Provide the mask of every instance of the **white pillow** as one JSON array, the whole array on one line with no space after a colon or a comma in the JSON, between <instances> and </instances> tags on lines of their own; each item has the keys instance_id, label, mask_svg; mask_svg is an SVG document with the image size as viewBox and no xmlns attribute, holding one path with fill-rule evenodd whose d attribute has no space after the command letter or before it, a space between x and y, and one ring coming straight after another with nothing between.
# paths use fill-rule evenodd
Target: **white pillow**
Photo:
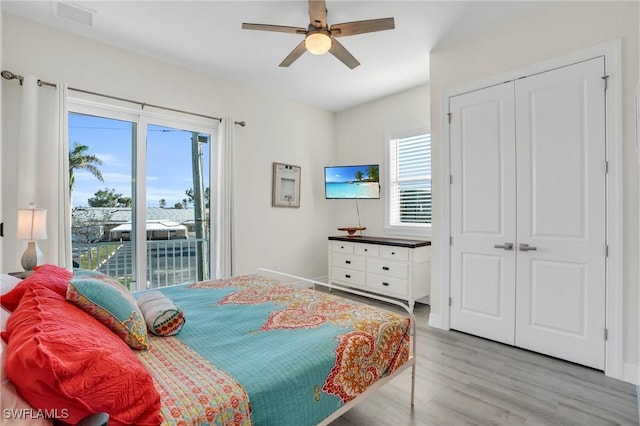
<instances>
[{"instance_id":1,"label":"white pillow","mask_svg":"<svg viewBox=\"0 0 640 426\"><path fill-rule=\"evenodd\" d=\"M1 307L0 308L0 331L6 331L6 326L9 316L12 313Z\"/></svg>"},{"instance_id":2,"label":"white pillow","mask_svg":"<svg viewBox=\"0 0 640 426\"><path fill-rule=\"evenodd\" d=\"M0 274L0 295L4 295L14 288L22 279L9 275L5 274ZM6 323L10 314L10 312L0 306L0 331L6 331Z\"/></svg>"},{"instance_id":3,"label":"white pillow","mask_svg":"<svg viewBox=\"0 0 640 426\"><path fill-rule=\"evenodd\" d=\"M16 286L21 280L20 278L11 275L5 274L0 274L0 295L4 295Z\"/></svg>"}]
</instances>

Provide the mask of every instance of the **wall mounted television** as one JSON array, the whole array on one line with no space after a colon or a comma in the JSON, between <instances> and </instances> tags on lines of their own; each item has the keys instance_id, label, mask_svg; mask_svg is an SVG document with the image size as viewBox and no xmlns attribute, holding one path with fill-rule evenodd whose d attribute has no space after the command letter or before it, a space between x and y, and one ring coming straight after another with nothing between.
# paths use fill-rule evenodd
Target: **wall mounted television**
<instances>
[{"instance_id":1,"label":"wall mounted television","mask_svg":"<svg viewBox=\"0 0 640 426\"><path fill-rule=\"evenodd\" d=\"M375 164L367 165L333 166L325 166L325 197L328 199L380 199L379 165Z\"/></svg>"}]
</instances>

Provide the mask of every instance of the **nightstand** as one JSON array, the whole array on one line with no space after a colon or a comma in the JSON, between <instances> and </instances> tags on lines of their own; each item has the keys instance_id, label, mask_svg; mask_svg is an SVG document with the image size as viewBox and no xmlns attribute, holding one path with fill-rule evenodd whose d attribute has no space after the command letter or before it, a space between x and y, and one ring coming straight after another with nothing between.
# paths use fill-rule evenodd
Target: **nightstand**
<instances>
[{"instance_id":1,"label":"nightstand","mask_svg":"<svg viewBox=\"0 0 640 426\"><path fill-rule=\"evenodd\" d=\"M17 272L9 272L8 275L23 279L33 274L35 272L33 271L19 271Z\"/></svg>"}]
</instances>

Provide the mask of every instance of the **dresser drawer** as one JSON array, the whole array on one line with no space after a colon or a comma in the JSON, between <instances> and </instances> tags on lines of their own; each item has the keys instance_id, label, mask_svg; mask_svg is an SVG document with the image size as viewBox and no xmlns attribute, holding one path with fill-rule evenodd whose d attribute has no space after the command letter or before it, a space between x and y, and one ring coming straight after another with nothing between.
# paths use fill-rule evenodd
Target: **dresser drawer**
<instances>
[{"instance_id":1,"label":"dresser drawer","mask_svg":"<svg viewBox=\"0 0 640 426\"><path fill-rule=\"evenodd\" d=\"M359 271L338 267L333 267L331 280L353 286L364 287L365 281L365 271Z\"/></svg>"},{"instance_id":2,"label":"dresser drawer","mask_svg":"<svg viewBox=\"0 0 640 426\"><path fill-rule=\"evenodd\" d=\"M373 291L380 293L398 296L408 296L408 280L394 277L388 277L376 274L367 274L367 288L369 288Z\"/></svg>"},{"instance_id":3,"label":"dresser drawer","mask_svg":"<svg viewBox=\"0 0 640 426\"><path fill-rule=\"evenodd\" d=\"M349 253L354 253L354 244L350 242L336 241L332 241L331 243L332 251L336 252Z\"/></svg>"},{"instance_id":4,"label":"dresser drawer","mask_svg":"<svg viewBox=\"0 0 640 426\"><path fill-rule=\"evenodd\" d=\"M409 261L409 249L404 247L381 247L380 252L380 257L386 259L396 260L401 261Z\"/></svg>"},{"instance_id":5,"label":"dresser drawer","mask_svg":"<svg viewBox=\"0 0 640 426\"><path fill-rule=\"evenodd\" d=\"M356 244L355 243L354 248L356 254L368 256L377 257L379 256L379 247L375 245L369 244Z\"/></svg>"},{"instance_id":6,"label":"dresser drawer","mask_svg":"<svg viewBox=\"0 0 640 426\"><path fill-rule=\"evenodd\" d=\"M334 253L332 256L332 262L333 266L342 267L348 269L363 271L365 270L365 258L351 254L339 253Z\"/></svg>"},{"instance_id":7,"label":"dresser drawer","mask_svg":"<svg viewBox=\"0 0 640 426\"><path fill-rule=\"evenodd\" d=\"M371 259L367 259L367 272L389 277L395 277L404 279L408 279L408 273L409 265L405 263L394 262L382 259Z\"/></svg>"}]
</instances>

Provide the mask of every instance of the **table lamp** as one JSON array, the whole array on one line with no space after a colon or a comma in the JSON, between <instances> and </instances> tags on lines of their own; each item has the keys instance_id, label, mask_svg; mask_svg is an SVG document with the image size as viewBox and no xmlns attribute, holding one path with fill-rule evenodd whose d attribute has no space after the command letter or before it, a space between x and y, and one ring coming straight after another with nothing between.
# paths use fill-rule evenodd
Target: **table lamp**
<instances>
[{"instance_id":1,"label":"table lamp","mask_svg":"<svg viewBox=\"0 0 640 426\"><path fill-rule=\"evenodd\" d=\"M47 209L43 209L35 208L35 203L30 203L28 209L18 209L17 226L17 239L27 241L27 247L21 258L21 263L25 271L31 271L37 265L42 262L43 257L36 241L47 239L46 226L46 219Z\"/></svg>"}]
</instances>

